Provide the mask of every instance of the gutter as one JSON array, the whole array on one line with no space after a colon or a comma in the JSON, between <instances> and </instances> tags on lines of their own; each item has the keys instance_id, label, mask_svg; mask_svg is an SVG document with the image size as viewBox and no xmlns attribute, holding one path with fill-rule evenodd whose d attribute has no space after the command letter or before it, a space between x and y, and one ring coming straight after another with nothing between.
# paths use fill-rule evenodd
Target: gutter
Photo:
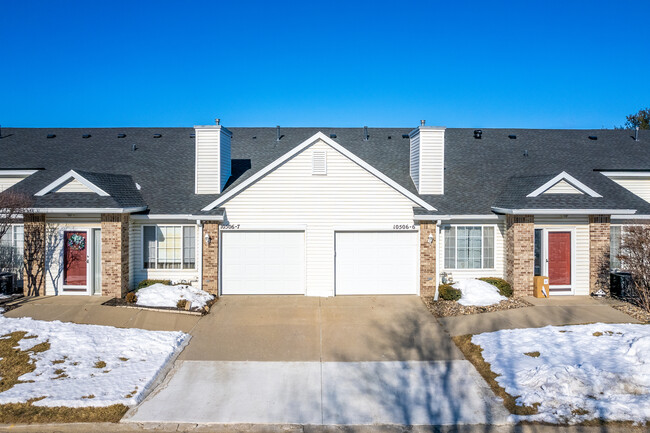
<instances>
[{"instance_id":1,"label":"gutter","mask_svg":"<svg viewBox=\"0 0 650 433\"><path fill-rule=\"evenodd\" d=\"M109 213L130 213L141 212L147 210L147 206L143 207L117 208L30 208L29 211L31 213L41 213L48 214L63 213L86 214Z\"/></svg>"},{"instance_id":2,"label":"gutter","mask_svg":"<svg viewBox=\"0 0 650 433\"><path fill-rule=\"evenodd\" d=\"M485 215L414 215L413 219L416 221L430 221L453 220L479 220L492 219L497 220L500 218L499 215L491 214Z\"/></svg>"},{"instance_id":3,"label":"gutter","mask_svg":"<svg viewBox=\"0 0 650 433\"><path fill-rule=\"evenodd\" d=\"M207 215L185 214L149 214L147 215L131 215L131 218L137 220L194 220L201 221L199 220L210 221L223 221L224 217L223 215Z\"/></svg>"},{"instance_id":4,"label":"gutter","mask_svg":"<svg viewBox=\"0 0 650 433\"><path fill-rule=\"evenodd\" d=\"M512 209L508 208L492 207L492 210L497 213L503 214L520 215L556 215L560 214L571 215L628 215L637 213L635 209Z\"/></svg>"}]
</instances>

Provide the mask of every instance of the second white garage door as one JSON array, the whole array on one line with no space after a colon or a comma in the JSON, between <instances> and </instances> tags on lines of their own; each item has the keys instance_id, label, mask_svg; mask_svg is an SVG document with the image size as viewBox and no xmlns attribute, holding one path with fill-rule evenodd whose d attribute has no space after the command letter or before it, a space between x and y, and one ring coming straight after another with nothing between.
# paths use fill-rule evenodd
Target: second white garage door
<instances>
[{"instance_id":1,"label":"second white garage door","mask_svg":"<svg viewBox=\"0 0 650 433\"><path fill-rule=\"evenodd\" d=\"M222 294L305 294L305 265L304 232L292 231L223 231L222 236L221 272Z\"/></svg>"},{"instance_id":2,"label":"second white garage door","mask_svg":"<svg viewBox=\"0 0 650 433\"><path fill-rule=\"evenodd\" d=\"M417 232L337 232L335 240L336 256L336 295L410 294L417 294L418 264L418 244L419 238Z\"/></svg>"}]
</instances>

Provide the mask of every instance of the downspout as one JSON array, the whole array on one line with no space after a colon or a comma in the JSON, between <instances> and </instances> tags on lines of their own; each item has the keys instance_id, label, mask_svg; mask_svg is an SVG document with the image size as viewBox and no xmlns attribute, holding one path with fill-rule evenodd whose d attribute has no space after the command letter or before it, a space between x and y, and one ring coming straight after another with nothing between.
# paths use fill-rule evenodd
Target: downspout
<instances>
[{"instance_id":1,"label":"downspout","mask_svg":"<svg viewBox=\"0 0 650 433\"><path fill-rule=\"evenodd\" d=\"M439 278L440 272L438 272L439 266L439 253L438 249L440 232L439 228L441 224L441 220L437 220L435 228L436 233L435 258L436 267L435 270L435 288L434 301L438 301L439 297L439 293L438 289L439 285Z\"/></svg>"},{"instance_id":2,"label":"downspout","mask_svg":"<svg viewBox=\"0 0 650 433\"><path fill-rule=\"evenodd\" d=\"M198 238L201 246L200 251L200 256L197 261L199 284L199 289L203 291L203 280L202 276L203 272L203 242L204 244L203 237L203 224L201 220L196 220L196 224L198 225L199 229L199 234Z\"/></svg>"}]
</instances>

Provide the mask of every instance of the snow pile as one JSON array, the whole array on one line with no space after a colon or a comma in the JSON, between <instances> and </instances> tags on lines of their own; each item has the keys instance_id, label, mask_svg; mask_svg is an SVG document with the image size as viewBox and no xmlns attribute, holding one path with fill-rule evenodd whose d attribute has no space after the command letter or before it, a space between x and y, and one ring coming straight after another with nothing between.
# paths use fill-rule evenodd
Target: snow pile
<instances>
[{"instance_id":1,"label":"snow pile","mask_svg":"<svg viewBox=\"0 0 650 433\"><path fill-rule=\"evenodd\" d=\"M209 301L213 300L215 296L189 285L180 285L174 286L157 283L141 289L137 291L137 305L156 307L176 307L179 300L184 299L190 301L193 308L203 308Z\"/></svg>"},{"instance_id":2,"label":"snow pile","mask_svg":"<svg viewBox=\"0 0 650 433\"><path fill-rule=\"evenodd\" d=\"M650 326L631 324L600 324L506 330L472 336L472 342L482 347L484 360L491 365L492 371L498 375L497 381L511 396L519 396L516 403L531 406L536 403L540 404L536 415L518 417L532 421L576 423L595 418L616 421L628 420L643 423L650 420Z\"/></svg>"},{"instance_id":3,"label":"snow pile","mask_svg":"<svg viewBox=\"0 0 650 433\"><path fill-rule=\"evenodd\" d=\"M37 366L34 371L20 377L21 382L0 394L0 404L25 402L31 399L46 396L33 404L39 406L62 406L73 407L106 406L116 404L133 405L139 402L158 374L174 354L182 349L190 336L181 332L166 332L116 328L108 326L84 325L69 323L40 321L27 318L13 319L0 315L0 334L4 335L18 331L28 331L27 337L36 336L36 338L24 338L19 341L19 348L24 351L44 342L49 342L51 348L43 352L29 354Z\"/></svg>"},{"instance_id":4,"label":"snow pile","mask_svg":"<svg viewBox=\"0 0 650 433\"><path fill-rule=\"evenodd\" d=\"M483 281L475 279L463 279L453 284L453 287L460 290L462 294L461 298L458 303L465 306L487 306L495 304L507 299L505 296L500 295L498 288L493 285Z\"/></svg>"}]
</instances>

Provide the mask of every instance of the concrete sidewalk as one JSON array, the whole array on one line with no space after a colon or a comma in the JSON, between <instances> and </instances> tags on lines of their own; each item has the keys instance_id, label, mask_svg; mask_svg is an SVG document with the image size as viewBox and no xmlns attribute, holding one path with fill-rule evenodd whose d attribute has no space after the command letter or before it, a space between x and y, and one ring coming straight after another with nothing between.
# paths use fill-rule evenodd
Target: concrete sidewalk
<instances>
[{"instance_id":1,"label":"concrete sidewalk","mask_svg":"<svg viewBox=\"0 0 650 433\"><path fill-rule=\"evenodd\" d=\"M551 325L555 326L601 322L606 323L639 323L636 319L613 308L609 304L587 296L558 296L545 299L531 298L525 299L534 306L523 308L471 315L447 317L438 319L444 328L453 336L491 332L503 329L541 327Z\"/></svg>"},{"instance_id":2,"label":"concrete sidewalk","mask_svg":"<svg viewBox=\"0 0 650 433\"><path fill-rule=\"evenodd\" d=\"M189 332L200 320L202 316L187 315L127 308L105 306L100 305L111 298L98 296L41 296L21 298L10 303L20 306L3 314L8 318L30 317L37 320L70 322L74 323L112 326L122 328L136 328L150 330Z\"/></svg>"}]
</instances>

